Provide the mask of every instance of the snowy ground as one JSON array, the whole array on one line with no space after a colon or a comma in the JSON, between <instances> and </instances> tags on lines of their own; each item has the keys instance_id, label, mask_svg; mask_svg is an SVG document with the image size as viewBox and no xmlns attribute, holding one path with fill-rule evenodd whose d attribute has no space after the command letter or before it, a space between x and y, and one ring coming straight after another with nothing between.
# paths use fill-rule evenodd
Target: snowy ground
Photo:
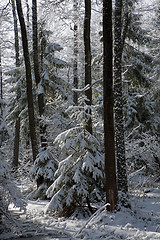
<instances>
[{"instance_id":1,"label":"snowy ground","mask_svg":"<svg viewBox=\"0 0 160 240\"><path fill-rule=\"evenodd\" d=\"M73 216L68 219L66 218L58 218L45 214L45 211L48 201L35 201L27 200L27 211L25 212L15 209L11 204L10 208L14 216L15 223L14 231L10 232L3 232L0 236L0 240L9 239L24 239L25 237L29 240L33 240L72 239L102 239L114 240L119 239L132 240L130 239L139 240L160 240L160 184L153 182L152 178L147 178L142 175L141 172L139 172L130 177L131 185L132 189L130 191L130 199L132 207L132 210L122 208L119 212L111 213L107 212L103 206L99 206L99 210L92 216L86 218L78 216L78 217ZM22 189L25 189L24 184Z\"/></svg>"}]
</instances>

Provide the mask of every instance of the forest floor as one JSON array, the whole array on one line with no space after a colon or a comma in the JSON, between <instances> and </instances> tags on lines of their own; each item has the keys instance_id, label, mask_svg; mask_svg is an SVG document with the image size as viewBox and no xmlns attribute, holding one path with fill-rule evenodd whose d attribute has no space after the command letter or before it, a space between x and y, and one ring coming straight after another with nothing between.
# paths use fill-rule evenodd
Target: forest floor
<instances>
[{"instance_id":1,"label":"forest floor","mask_svg":"<svg viewBox=\"0 0 160 240\"><path fill-rule=\"evenodd\" d=\"M37 200L37 201L28 200L26 197L33 185L27 178L16 180L18 185L25 197L26 205L26 211L21 210L11 205L9 206L14 222L10 221L12 227L10 231L4 231L0 236L0 240L23 239L33 240L72 239L91 239L96 240L101 239L114 240L119 239L132 240L156 240L160 239L160 182L155 182L155 178L144 176L140 170L129 176L130 188L130 201L132 208L130 209L123 208L119 211L112 213L107 212L103 204L99 205L96 214L89 216L82 216L82 214L74 215L69 218L51 216L45 213L46 208L48 201Z\"/></svg>"}]
</instances>

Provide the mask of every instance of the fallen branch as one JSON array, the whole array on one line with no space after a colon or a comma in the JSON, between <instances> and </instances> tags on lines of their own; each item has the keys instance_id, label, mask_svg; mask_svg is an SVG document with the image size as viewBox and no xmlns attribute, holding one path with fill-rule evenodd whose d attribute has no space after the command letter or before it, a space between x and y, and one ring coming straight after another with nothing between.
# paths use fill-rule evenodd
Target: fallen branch
<instances>
[{"instance_id":1,"label":"fallen branch","mask_svg":"<svg viewBox=\"0 0 160 240\"><path fill-rule=\"evenodd\" d=\"M85 227L87 227L88 224L93 220L105 209L106 209L107 206L110 206L110 204L108 203L106 204L96 211L89 219L85 224L74 236L75 237L81 233Z\"/></svg>"}]
</instances>

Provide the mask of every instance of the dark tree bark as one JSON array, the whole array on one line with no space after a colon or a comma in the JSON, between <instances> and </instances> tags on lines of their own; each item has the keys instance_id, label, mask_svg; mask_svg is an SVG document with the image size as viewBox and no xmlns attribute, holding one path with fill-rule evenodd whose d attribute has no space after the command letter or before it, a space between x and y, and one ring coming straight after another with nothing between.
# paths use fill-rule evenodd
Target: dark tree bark
<instances>
[{"instance_id":1,"label":"dark tree bark","mask_svg":"<svg viewBox=\"0 0 160 240\"><path fill-rule=\"evenodd\" d=\"M124 197L127 199L124 194L128 192L127 176L126 167L125 146L124 132L123 113L123 103L122 82L122 52L123 48L122 46L124 39L122 39L122 0L116 0L115 3L115 14L114 35L114 80L115 102L115 120L116 152L117 163L118 179L118 190L123 192L122 193L120 200L123 205L127 204L127 202L124 198Z\"/></svg>"},{"instance_id":2,"label":"dark tree bark","mask_svg":"<svg viewBox=\"0 0 160 240\"><path fill-rule=\"evenodd\" d=\"M2 74L2 65L1 52L1 42L0 44L0 99L3 99L3 87ZM3 116L3 110L1 105L1 116Z\"/></svg>"},{"instance_id":3,"label":"dark tree bark","mask_svg":"<svg viewBox=\"0 0 160 240\"><path fill-rule=\"evenodd\" d=\"M18 166L19 152L19 148L20 132L20 118L18 117L15 124L15 136L14 141L13 158L13 167L17 168ZM19 51L19 47L18 30L17 19L15 5L15 1L13 0L11 0L12 8L13 17L14 23L14 31L15 43L15 47L16 67L18 67L20 66ZM20 97L20 93L17 93L17 101Z\"/></svg>"},{"instance_id":4,"label":"dark tree bark","mask_svg":"<svg viewBox=\"0 0 160 240\"><path fill-rule=\"evenodd\" d=\"M78 86L78 25L77 21L78 17L78 11L77 13L78 9L77 10L78 6L78 1L76 0L74 0L73 4L74 10L74 52L73 69L73 85L77 90ZM78 103L78 96L76 91L74 91L73 96L73 101L75 104L76 106Z\"/></svg>"},{"instance_id":5,"label":"dark tree bark","mask_svg":"<svg viewBox=\"0 0 160 240\"><path fill-rule=\"evenodd\" d=\"M37 2L36 0L32 0L32 17L33 35L33 51L34 69L35 79L37 87L41 83L39 58L38 40L38 35L37 30L38 32L37 21ZM46 125L40 122L40 127L41 143L41 147L45 149L47 146L47 141L45 137L46 131ZM42 93L38 93L38 101L39 113L40 117L42 117L44 113L45 108L44 101L44 96L43 91Z\"/></svg>"},{"instance_id":6,"label":"dark tree bark","mask_svg":"<svg viewBox=\"0 0 160 240\"><path fill-rule=\"evenodd\" d=\"M103 93L104 115L104 136L105 158L105 180L106 198L106 202L111 205L106 208L110 211L114 210L116 207L118 195L117 193L116 176L115 150L114 133L114 127L113 106L114 102L113 95L113 72L112 59L113 59L112 46L112 0L103 0L103 57L104 55L103 64Z\"/></svg>"},{"instance_id":7,"label":"dark tree bark","mask_svg":"<svg viewBox=\"0 0 160 240\"><path fill-rule=\"evenodd\" d=\"M1 41L0 44L0 98L2 101L3 97L3 87L2 72L2 66L1 51ZM1 103L0 108L0 112L2 119L3 117L3 107ZM3 132L1 132L0 141L0 148L2 146Z\"/></svg>"},{"instance_id":8,"label":"dark tree bark","mask_svg":"<svg viewBox=\"0 0 160 240\"><path fill-rule=\"evenodd\" d=\"M29 55L28 44L26 28L23 14L22 9L21 0L16 0L17 10L18 15L21 28L22 42L23 48L23 52L25 64L26 75L27 93L28 109L29 123L30 133L32 148L33 160L35 160L38 153L38 148L36 135L35 126L34 108L33 101L32 85L32 81L31 68Z\"/></svg>"},{"instance_id":9,"label":"dark tree bark","mask_svg":"<svg viewBox=\"0 0 160 240\"><path fill-rule=\"evenodd\" d=\"M92 105L92 96L91 79L91 54L90 37L90 30L91 12L91 0L85 0L85 10L84 27L84 40L85 58L85 86L89 84L90 86L90 88L84 92L88 100L86 102L87 105L90 106ZM88 132L92 134L92 120L91 116L87 118L86 123L86 129ZM91 109L89 109L87 113L91 115Z\"/></svg>"}]
</instances>

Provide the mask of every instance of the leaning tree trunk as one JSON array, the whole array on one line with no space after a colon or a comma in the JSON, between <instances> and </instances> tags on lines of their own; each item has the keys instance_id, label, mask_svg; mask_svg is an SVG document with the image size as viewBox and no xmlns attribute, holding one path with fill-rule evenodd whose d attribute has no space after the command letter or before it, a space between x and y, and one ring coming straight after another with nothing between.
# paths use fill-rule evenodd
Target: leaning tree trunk
<instances>
[{"instance_id":1,"label":"leaning tree trunk","mask_svg":"<svg viewBox=\"0 0 160 240\"><path fill-rule=\"evenodd\" d=\"M33 159L35 162L36 157L38 153L38 148L36 135L35 126L34 108L33 101L32 85L32 81L31 68L29 55L28 44L26 28L23 14L22 9L21 0L16 0L17 10L21 28L22 42L23 48L23 52L25 64L26 76L27 93L28 109L29 123L30 133L32 148Z\"/></svg>"},{"instance_id":2,"label":"leaning tree trunk","mask_svg":"<svg viewBox=\"0 0 160 240\"><path fill-rule=\"evenodd\" d=\"M90 133L92 134L92 123L91 112L92 98L91 78L91 54L90 37L90 30L91 12L91 0L85 0L85 10L84 27L84 41L85 59L85 86L90 85L90 88L87 90L85 92L87 99L86 103L89 107L87 113L87 115L89 114L90 116L87 116L87 117L86 122L86 130Z\"/></svg>"},{"instance_id":3,"label":"leaning tree trunk","mask_svg":"<svg viewBox=\"0 0 160 240\"><path fill-rule=\"evenodd\" d=\"M37 2L36 0L32 0L32 18L33 36L33 52L34 68L35 80L38 88L41 83L40 71L39 62L39 52L38 45L37 22ZM40 119L40 128L41 142L41 146L44 150L47 146L47 141L45 136L46 132L46 123L45 125L42 121L42 119ZM44 101L44 94L43 92L39 92L38 95L38 102L39 112L40 118L43 117L44 112L45 108Z\"/></svg>"},{"instance_id":4,"label":"leaning tree trunk","mask_svg":"<svg viewBox=\"0 0 160 240\"><path fill-rule=\"evenodd\" d=\"M116 207L118 195L117 193L116 176L115 150L114 133L114 127L113 106L114 102L113 97L113 70L112 61L113 57L112 48L112 0L103 0L103 94L104 116L104 137L105 159L105 180L106 198L106 202L110 204L107 208L107 210L111 211L115 209Z\"/></svg>"},{"instance_id":5,"label":"leaning tree trunk","mask_svg":"<svg viewBox=\"0 0 160 240\"><path fill-rule=\"evenodd\" d=\"M17 168L18 166L19 152L19 148L20 132L20 117L18 117L15 124L15 136L14 141L13 158L13 167ZM16 63L16 67L18 67L20 66L19 51L19 46L18 29L16 13L15 4L15 0L11 0L12 8L13 17L14 23L14 31L15 43L15 47ZM19 99L21 94L18 91L17 96L17 102Z\"/></svg>"},{"instance_id":6,"label":"leaning tree trunk","mask_svg":"<svg viewBox=\"0 0 160 240\"><path fill-rule=\"evenodd\" d=\"M122 67L121 69L122 63L122 44L124 40L122 40L122 0L116 0L115 3L115 14L114 35L114 80L115 102L115 120L116 152L117 163L118 179L118 190L122 192L121 196L120 201L123 205L128 205L127 201L125 200L127 199L125 195L126 195L128 191L127 176L126 167L125 146L124 133L123 112L123 103L122 82Z\"/></svg>"}]
</instances>

